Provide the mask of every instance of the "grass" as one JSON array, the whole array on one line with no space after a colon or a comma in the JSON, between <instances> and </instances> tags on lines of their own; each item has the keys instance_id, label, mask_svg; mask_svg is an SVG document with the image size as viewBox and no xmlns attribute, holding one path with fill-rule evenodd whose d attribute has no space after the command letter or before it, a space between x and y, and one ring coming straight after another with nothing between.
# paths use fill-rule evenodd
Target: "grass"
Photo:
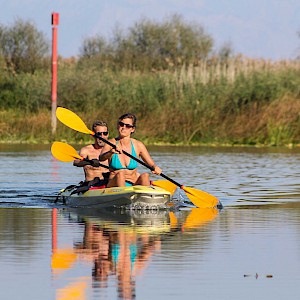
<instances>
[{"instance_id":1,"label":"grass","mask_svg":"<svg viewBox=\"0 0 300 300\"><path fill-rule=\"evenodd\" d=\"M192 145L263 145L267 146L300 145L300 61L285 61L275 62L247 59L238 57L225 63L213 60L200 62L195 66L184 66L174 70L141 72L125 70L114 72L109 69L102 69L78 67L77 61L59 64L58 105L67 107L77 113L89 127L94 120L100 119L108 121L112 137L116 132L116 119L125 112L134 112L138 118L136 137L149 144ZM56 139L72 143L86 143L91 141L89 136L71 130L58 122L57 132L55 136L51 136L51 124L50 75L48 71L35 74L5 75L0 76L0 142L5 143L17 142L26 143L49 143Z\"/></svg>"}]
</instances>

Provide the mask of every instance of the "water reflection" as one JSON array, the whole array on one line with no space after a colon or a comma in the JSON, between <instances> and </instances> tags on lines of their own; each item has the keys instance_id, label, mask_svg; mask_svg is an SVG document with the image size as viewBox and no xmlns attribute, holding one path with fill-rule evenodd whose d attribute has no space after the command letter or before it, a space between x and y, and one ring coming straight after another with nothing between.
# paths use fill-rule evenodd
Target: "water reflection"
<instances>
[{"instance_id":1,"label":"water reflection","mask_svg":"<svg viewBox=\"0 0 300 300\"><path fill-rule=\"evenodd\" d=\"M178 212L158 211L141 212L137 211L98 211L71 209L64 210L63 214L72 222L77 222L84 226L83 237L78 241L74 242L72 248L57 249L56 237L56 209L53 210L53 230L54 234L53 241L52 269L54 274L61 274L64 270L73 268L76 260L91 263L90 278L81 276L77 279L73 279L68 285L58 290L56 299L68 299L69 295L79 294L84 295L89 281L94 289L102 290L114 285L120 299L134 299L136 295L136 280L148 266L152 256L160 252L165 239L171 239L177 233L182 235L211 221L219 214L217 209L203 209L195 208L191 210Z\"/></svg>"},{"instance_id":2,"label":"water reflection","mask_svg":"<svg viewBox=\"0 0 300 300\"><path fill-rule=\"evenodd\" d=\"M21 261L26 257L30 259L37 250L36 246L39 242L44 240L48 233L43 230L50 222L49 217L51 213L46 212L41 209L29 209L25 211L19 208L12 209L0 209L0 250L1 248L0 256L8 252L13 259Z\"/></svg>"},{"instance_id":3,"label":"water reflection","mask_svg":"<svg viewBox=\"0 0 300 300\"><path fill-rule=\"evenodd\" d=\"M156 162L163 167L164 173L179 182L208 192L220 199L225 208L220 213L208 210L205 214L195 209L159 215L118 214L106 212L100 215L95 212L70 210L59 207L51 225L51 214L57 192L62 188L82 180L82 170L71 165L53 160L48 146L0 145L0 261L1 265L0 280L1 299L115 299L119 289L120 298L128 294L139 299L183 299L187 298L216 299L244 299L246 295L253 299L298 299L299 292L300 244L300 149L215 148L159 147L150 150ZM122 271L122 262L134 267ZM271 280L266 278L268 274L274 275ZM128 280L122 285L121 278Z\"/></svg>"}]
</instances>

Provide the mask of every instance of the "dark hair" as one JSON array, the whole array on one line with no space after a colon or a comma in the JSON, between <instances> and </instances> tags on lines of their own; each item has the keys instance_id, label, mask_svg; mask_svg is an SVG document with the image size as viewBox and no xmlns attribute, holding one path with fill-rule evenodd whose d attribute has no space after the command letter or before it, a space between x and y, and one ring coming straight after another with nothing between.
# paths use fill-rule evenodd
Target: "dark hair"
<instances>
[{"instance_id":1,"label":"dark hair","mask_svg":"<svg viewBox=\"0 0 300 300\"><path fill-rule=\"evenodd\" d=\"M135 128L136 127L136 123L137 119L135 115L131 113L127 113L122 115L121 115L118 120L118 121L122 121L122 120L127 118L132 119L132 124Z\"/></svg>"},{"instance_id":2,"label":"dark hair","mask_svg":"<svg viewBox=\"0 0 300 300\"><path fill-rule=\"evenodd\" d=\"M108 126L106 122L97 120L92 124L92 131L96 132L95 131L96 127L99 126L103 126L107 127L108 130Z\"/></svg>"}]
</instances>

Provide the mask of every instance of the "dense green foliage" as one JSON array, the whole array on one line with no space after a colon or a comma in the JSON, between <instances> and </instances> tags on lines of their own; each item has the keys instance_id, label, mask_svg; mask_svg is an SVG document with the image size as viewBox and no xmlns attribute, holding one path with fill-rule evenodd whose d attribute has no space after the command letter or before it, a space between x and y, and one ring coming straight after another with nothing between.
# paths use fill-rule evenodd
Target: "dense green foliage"
<instances>
[{"instance_id":1,"label":"dense green foliage","mask_svg":"<svg viewBox=\"0 0 300 300\"><path fill-rule=\"evenodd\" d=\"M181 65L197 64L201 60L206 59L212 51L213 41L211 37L205 33L204 28L198 24L187 24L179 15L175 15L161 23L154 22L146 19L136 23L125 33L118 29L116 29L111 41L106 41L103 37L99 36L89 38L84 41L81 51L81 63L86 64L92 62L98 66L109 65L115 69L119 69L142 70L142 71L171 69Z\"/></svg>"},{"instance_id":2,"label":"dense green foliage","mask_svg":"<svg viewBox=\"0 0 300 300\"><path fill-rule=\"evenodd\" d=\"M42 32L38 31L32 23L28 21L24 21L18 18L11 27L0 25L0 55L5 63L5 67L14 73L20 73L24 72L29 73L33 73L39 69L44 69L49 66L50 61L47 55L49 54L49 43Z\"/></svg>"},{"instance_id":3,"label":"dense green foliage","mask_svg":"<svg viewBox=\"0 0 300 300\"><path fill-rule=\"evenodd\" d=\"M204 33L202 27L186 24L179 17L175 16L160 25L146 20L134 25L126 35L116 32L113 42L109 43L100 37L90 38L83 43L82 54L79 59L59 59L58 70L58 105L69 108L81 116L88 126L96 119L102 119L110 123L110 130L114 135L116 120L122 113L131 112L137 114L138 120L136 136L148 143L193 144L197 143L210 144L293 145L300 144L300 61L271 62L247 59L239 56L232 57L229 45L220 50L219 55L212 55L212 39ZM43 68L41 63L45 57L36 55L32 67L16 63L9 65L13 60L2 48L0 58L0 141L48 142L54 139L78 142L85 142L90 137L75 132L59 123L56 136L51 136L51 73L49 68ZM1 26L0 31L0 39L11 31ZM29 59L25 54L18 57L25 60Z\"/></svg>"},{"instance_id":4,"label":"dense green foliage","mask_svg":"<svg viewBox=\"0 0 300 300\"><path fill-rule=\"evenodd\" d=\"M83 69L76 64L61 63L59 69L58 104L69 108L80 115L89 126L95 119L103 119L108 121L113 132L117 117L125 112L134 112L138 117L138 125L137 136L150 143L218 143L241 144L266 144L279 145L300 142L300 69L286 67L272 72L262 69L246 75L242 72L236 74L234 80L222 76L218 79L213 77L204 83L202 76L195 74L189 78L187 70L175 72L137 72L127 71L115 72L107 70ZM51 107L50 92L50 72L41 73L0 76L0 107L2 114L0 125L0 140L13 139L50 140L50 111ZM85 138L83 135L77 134L59 124L57 138L67 137L79 141Z\"/></svg>"}]
</instances>

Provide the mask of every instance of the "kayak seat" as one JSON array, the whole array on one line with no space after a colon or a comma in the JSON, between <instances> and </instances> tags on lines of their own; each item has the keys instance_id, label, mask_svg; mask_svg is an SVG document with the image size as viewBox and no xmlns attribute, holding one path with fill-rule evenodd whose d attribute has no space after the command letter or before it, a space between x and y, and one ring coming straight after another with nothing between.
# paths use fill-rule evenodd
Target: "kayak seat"
<instances>
[{"instance_id":1,"label":"kayak seat","mask_svg":"<svg viewBox=\"0 0 300 300\"><path fill-rule=\"evenodd\" d=\"M89 181L82 182L70 195L84 193L90 189L95 189L106 188L107 182L108 184L108 179L105 179L107 178L101 180L99 177L95 177L93 180Z\"/></svg>"},{"instance_id":2,"label":"kayak seat","mask_svg":"<svg viewBox=\"0 0 300 300\"><path fill-rule=\"evenodd\" d=\"M100 186L92 186L88 189L90 190L94 190L103 189L107 187L107 185L104 185Z\"/></svg>"}]
</instances>

